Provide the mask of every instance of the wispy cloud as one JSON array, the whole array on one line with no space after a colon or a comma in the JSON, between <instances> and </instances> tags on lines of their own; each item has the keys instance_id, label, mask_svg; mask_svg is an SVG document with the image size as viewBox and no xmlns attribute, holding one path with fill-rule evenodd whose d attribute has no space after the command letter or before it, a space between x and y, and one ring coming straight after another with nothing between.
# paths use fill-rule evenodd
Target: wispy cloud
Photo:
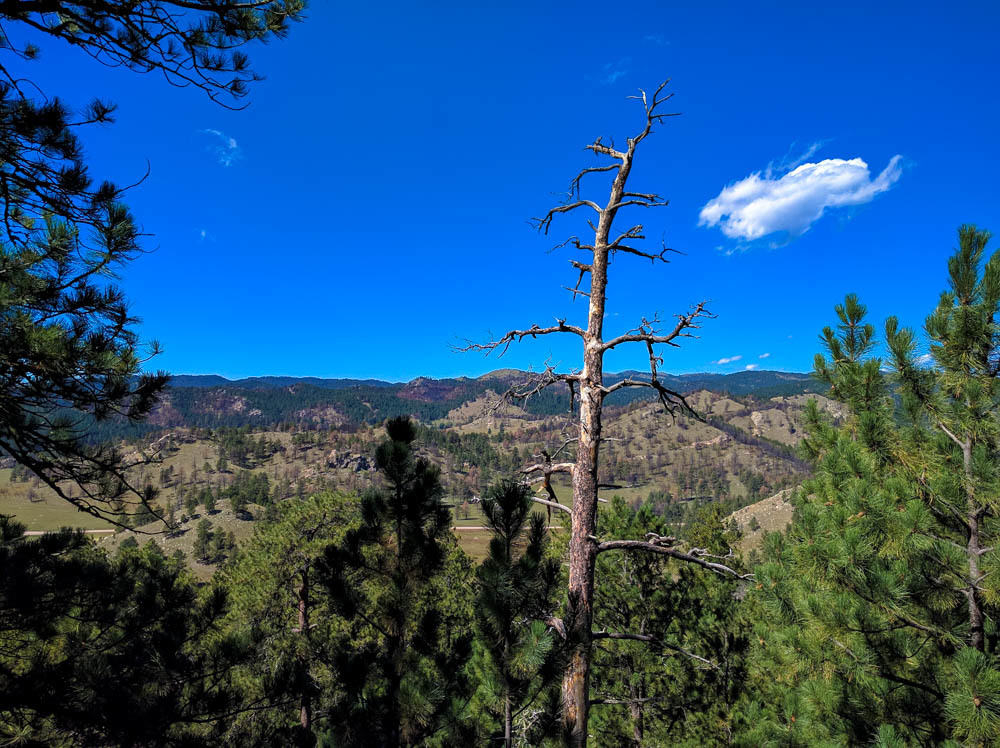
<instances>
[{"instance_id":1,"label":"wispy cloud","mask_svg":"<svg viewBox=\"0 0 1000 748\"><path fill-rule=\"evenodd\" d=\"M745 370L750 371L756 370L759 368L759 364L749 364L745 366Z\"/></svg>"},{"instance_id":2,"label":"wispy cloud","mask_svg":"<svg viewBox=\"0 0 1000 748\"><path fill-rule=\"evenodd\" d=\"M652 43L658 46L665 46L669 45L669 41L662 34L657 33L653 34L646 34L643 38L644 41Z\"/></svg>"},{"instance_id":3,"label":"wispy cloud","mask_svg":"<svg viewBox=\"0 0 1000 748\"><path fill-rule=\"evenodd\" d=\"M202 129L202 133L212 136L216 142L209 146L209 151L214 154L218 163L224 167L228 167L238 160L242 159L242 151L236 139L229 136L221 131L214 129Z\"/></svg>"},{"instance_id":4,"label":"wispy cloud","mask_svg":"<svg viewBox=\"0 0 1000 748\"><path fill-rule=\"evenodd\" d=\"M770 357L770 352L766 352L764 353L759 355L758 358L761 359L765 359Z\"/></svg>"},{"instance_id":5,"label":"wispy cloud","mask_svg":"<svg viewBox=\"0 0 1000 748\"><path fill-rule=\"evenodd\" d=\"M846 159L827 159L814 163L801 163L785 174L776 177L772 169L755 173L726 187L701 209L699 225L719 228L728 238L749 241L780 231L793 238L804 233L830 208L860 205L870 201L893 186L902 174L901 155L895 155L880 174L873 179L867 163L860 158Z\"/></svg>"},{"instance_id":6,"label":"wispy cloud","mask_svg":"<svg viewBox=\"0 0 1000 748\"><path fill-rule=\"evenodd\" d=\"M776 162L774 161L770 162L764 172L769 179L776 174L778 175L786 173L807 162L825 145L832 141L828 139L816 141L811 144L802 152L795 156L798 144L796 141L792 143L783 157Z\"/></svg>"},{"instance_id":7,"label":"wispy cloud","mask_svg":"<svg viewBox=\"0 0 1000 748\"><path fill-rule=\"evenodd\" d=\"M616 62L610 62L604 65L600 74L597 80L604 85L609 85L613 84L629 72L629 66L631 62L631 58L626 57L621 59Z\"/></svg>"},{"instance_id":8,"label":"wispy cloud","mask_svg":"<svg viewBox=\"0 0 1000 748\"><path fill-rule=\"evenodd\" d=\"M933 354L927 353L916 357L915 362L918 366L924 367L928 367L932 365L934 361Z\"/></svg>"},{"instance_id":9,"label":"wispy cloud","mask_svg":"<svg viewBox=\"0 0 1000 748\"><path fill-rule=\"evenodd\" d=\"M738 361L742 359L742 355L736 355L729 357L724 357L710 363L717 365L723 365L731 363Z\"/></svg>"}]
</instances>

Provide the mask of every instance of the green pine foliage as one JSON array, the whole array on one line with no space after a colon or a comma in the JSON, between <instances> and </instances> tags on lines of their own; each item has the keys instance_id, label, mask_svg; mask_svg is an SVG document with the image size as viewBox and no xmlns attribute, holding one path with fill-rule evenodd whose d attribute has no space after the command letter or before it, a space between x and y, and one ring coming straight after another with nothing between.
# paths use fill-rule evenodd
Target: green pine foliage
<instances>
[{"instance_id":1,"label":"green pine foliage","mask_svg":"<svg viewBox=\"0 0 1000 748\"><path fill-rule=\"evenodd\" d=\"M542 739L558 734L558 683L561 673L561 652L554 634L545 622L554 612L560 575L559 560L548 555L548 537L545 515L532 512L531 488L522 483L505 479L492 486L481 504L486 527L492 532L489 554L476 571L478 590L475 607L477 634L473 671L478 684L474 709L480 709L487 715L485 740L509 748L514 745L539 745Z\"/></svg>"},{"instance_id":2,"label":"green pine foliage","mask_svg":"<svg viewBox=\"0 0 1000 748\"><path fill-rule=\"evenodd\" d=\"M139 341L124 293L112 281L124 265L142 251L140 227L123 201L124 190L109 182L96 182L87 171L77 127L113 121L114 105L96 98L80 112L71 112L56 96L48 95L30 80L30 61L39 55L39 46L6 41L0 65L0 148L4 154L0 180L5 219L0 225L0 451L16 458L65 500L85 511L120 525L131 524L129 516L141 509L144 520L161 515L142 486L132 486L122 467L122 456L107 441L95 442L89 436L112 423L126 424L129 431L151 412L167 382L165 373L141 373L143 363L159 349ZM302 0L281 0L251 5L212 0L195 4L170 0L131 2L57 0L51 3L7 3L0 6L0 21L8 29L31 29L39 40L65 42L107 64L140 72L159 71L176 85L198 87L215 100L232 101L246 95L248 83L257 79L240 45L286 35L289 22L302 17Z\"/></svg>"},{"instance_id":3,"label":"green pine foliage","mask_svg":"<svg viewBox=\"0 0 1000 748\"><path fill-rule=\"evenodd\" d=\"M337 616L324 586L317 582L317 568L328 545L339 542L358 522L358 500L334 493L321 493L301 501L281 502L276 520L259 524L251 541L242 548L237 560L225 566L213 584L226 591L232 602L223 631L246 644L247 654L230 675L244 705L253 706L226 720L226 743L230 745L314 745L317 735L330 731L329 710L342 697L335 664L353 644L348 638L348 624Z\"/></svg>"},{"instance_id":4,"label":"green pine foliage","mask_svg":"<svg viewBox=\"0 0 1000 748\"><path fill-rule=\"evenodd\" d=\"M326 548L321 575L335 611L348 622L350 647L343 649L336 666L343 690L341 698L330 707L331 737L337 745L413 746L433 742L451 746L468 734L464 714L471 690L463 668L471 652L471 611L470 563L458 549L451 527L451 510L443 503L439 469L415 453L416 426L406 417L388 420L386 427L388 438L376 448L375 463L385 480L385 487L367 492L361 500L360 525L346 534L343 542Z\"/></svg>"},{"instance_id":5,"label":"green pine foliage","mask_svg":"<svg viewBox=\"0 0 1000 748\"><path fill-rule=\"evenodd\" d=\"M144 352L133 329L136 320L129 315L123 292L107 280L119 267L139 251L139 230L114 184L94 185L82 161L81 145L70 125L73 116L57 99L42 104L24 98L8 84L0 84L0 118L4 123L0 139L6 165L0 177L8 218L0 227L0 410L0 452L13 456L60 495L83 510L122 523L129 507L113 501L126 496L148 506L150 497L129 482L121 468L121 457L113 446L88 444L78 414L86 414L98 422L117 417L136 422L150 412L166 382L165 374L139 375ZM105 108L95 104L92 118L106 117ZM69 495L66 482L78 485L81 491ZM24 168L16 175L11 163Z\"/></svg>"},{"instance_id":6,"label":"green pine foliage","mask_svg":"<svg viewBox=\"0 0 1000 748\"><path fill-rule=\"evenodd\" d=\"M835 427L814 408L810 409L806 450L816 462L815 475L800 492L795 522L787 536L769 536L765 563L757 570L755 671L759 696L748 698L746 744L773 742L807 745L821 742L927 744L956 740L977 746L1000 741L1000 669L997 662L997 583L987 572L996 567L997 509L1000 486L997 473L997 314L1000 301L1000 256L982 266L987 234L966 225L959 230L959 249L949 261L949 286L925 324L930 341L930 362L918 364L915 335L890 318L885 325L890 359L887 366L874 354L875 327L864 322L865 307L852 295L837 309L839 328L822 334L830 357L817 357L816 374L831 384L831 395L849 408L845 424Z\"/></svg>"},{"instance_id":7,"label":"green pine foliage","mask_svg":"<svg viewBox=\"0 0 1000 748\"><path fill-rule=\"evenodd\" d=\"M198 724L207 717L233 708L230 693L213 675L231 666L226 647L209 647L206 634L221 621L227 599L220 591L200 591L180 563L164 557L157 545L124 544L116 557L109 557L82 534L68 531L47 534L33 540L23 537L23 527L4 515L0 520L0 740L13 745L170 745L210 743L211 729Z\"/></svg>"}]
</instances>

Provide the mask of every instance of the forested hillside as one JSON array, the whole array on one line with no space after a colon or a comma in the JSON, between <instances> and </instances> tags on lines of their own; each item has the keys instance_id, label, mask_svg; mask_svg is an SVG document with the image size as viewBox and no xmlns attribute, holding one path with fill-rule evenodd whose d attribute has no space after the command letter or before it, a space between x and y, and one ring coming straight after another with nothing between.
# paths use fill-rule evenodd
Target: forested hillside
<instances>
[{"instance_id":1,"label":"forested hillside","mask_svg":"<svg viewBox=\"0 0 1000 748\"><path fill-rule=\"evenodd\" d=\"M714 502L730 511L798 483L809 471L794 449L803 437L805 404L814 397L828 410L839 415L839 408L823 396L731 397L701 389L689 397L698 417L681 416L673 424L657 414L657 405L641 399L612 410L606 426L610 440L602 476L607 497L618 495L635 505L649 501L659 512L678 521L694 507ZM305 418L297 421L282 421L269 427L160 428L134 441L129 450L155 456L155 461L135 471L135 482L157 491L157 507L179 524L179 533L160 539L167 551L180 546L190 553L197 523L204 519L241 539L251 534L253 521L266 518L281 501L328 489L362 491L374 481L374 448L380 428L357 423L331 424L321 419ZM475 525L479 515L475 502L496 479L517 475L538 461L541 449L554 450L564 442L568 416L545 416L513 408L490 414L491 395L484 395L420 426L420 450L442 468L442 481L457 524ZM40 481L23 470L0 471L0 506L34 531L76 524L78 515ZM460 530L458 538L475 556L483 553L483 536ZM568 501L569 480L556 478L559 494ZM203 511L206 501L213 502L213 511ZM143 516L131 520L144 527Z\"/></svg>"},{"instance_id":2,"label":"forested hillside","mask_svg":"<svg viewBox=\"0 0 1000 748\"><path fill-rule=\"evenodd\" d=\"M294 426L301 428L377 425L390 416L411 415L426 423L448 419L450 413L474 402L483 409L513 385L532 379L530 373L504 369L475 379L441 379L419 378L405 384L366 380L277 377L260 377L231 381L212 376L174 376L158 405L142 425L111 420L96 424L82 415L83 427L93 440L126 439L165 428L182 427L214 428L223 427L273 428ZM695 374L664 378L681 394L704 390L759 399L825 391L823 385L805 374L770 371L751 371L732 374ZM521 408L532 416L555 415L569 411L569 396L566 388L552 388L529 399ZM632 402L649 400L651 395L641 390L619 391L608 398L609 405L623 406ZM622 375L607 375L608 382L619 376L649 377L646 373L627 372Z\"/></svg>"}]
</instances>

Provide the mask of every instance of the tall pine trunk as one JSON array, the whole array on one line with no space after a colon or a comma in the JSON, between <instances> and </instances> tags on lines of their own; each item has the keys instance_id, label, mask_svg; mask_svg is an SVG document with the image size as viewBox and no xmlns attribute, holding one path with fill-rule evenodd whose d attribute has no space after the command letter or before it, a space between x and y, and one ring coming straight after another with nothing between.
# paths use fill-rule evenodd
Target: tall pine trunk
<instances>
[{"instance_id":1,"label":"tall pine trunk","mask_svg":"<svg viewBox=\"0 0 1000 748\"><path fill-rule=\"evenodd\" d=\"M300 656L300 666L302 670L302 678L300 698L300 724L304 731L311 731L312 711L311 691L309 683L309 654L310 650L309 639L309 619L310 591L309 564L307 563L301 571L301 581L298 592L298 626L299 636L303 638L302 654Z\"/></svg>"},{"instance_id":2,"label":"tall pine trunk","mask_svg":"<svg viewBox=\"0 0 1000 748\"><path fill-rule=\"evenodd\" d=\"M509 686L508 686L505 693L504 732L504 742L505 748L512 748L513 744L512 739L512 720L511 697Z\"/></svg>"}]
</instances>

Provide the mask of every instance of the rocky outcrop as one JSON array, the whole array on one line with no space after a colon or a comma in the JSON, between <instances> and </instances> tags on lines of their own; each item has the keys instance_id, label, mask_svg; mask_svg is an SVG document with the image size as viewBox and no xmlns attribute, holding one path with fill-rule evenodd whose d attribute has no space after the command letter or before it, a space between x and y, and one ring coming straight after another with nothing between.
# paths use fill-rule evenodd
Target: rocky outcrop
<instances>
[{"instance_id":1,"label":"rocky outcrop","mask_svg":"<svg viewBox=\"0 0 1000 748\"><path fill-rule=\"evenodd\" d=\"M333 450L327 455L326 462L328 468L346 469L356 472L365 472L374 470L374 466L366 455L346 452L338 452L338 450Z\"/></svg>"}]
</instances>

